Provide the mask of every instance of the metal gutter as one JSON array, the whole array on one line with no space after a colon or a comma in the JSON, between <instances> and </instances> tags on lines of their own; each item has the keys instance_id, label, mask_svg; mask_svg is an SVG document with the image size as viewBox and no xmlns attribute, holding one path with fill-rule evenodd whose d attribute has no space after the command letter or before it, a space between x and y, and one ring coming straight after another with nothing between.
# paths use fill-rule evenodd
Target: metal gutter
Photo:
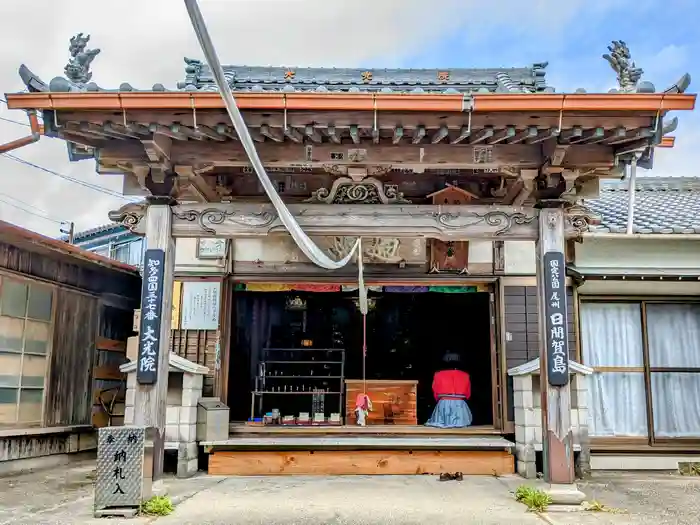
<instances>
[{"instance_id":1,"label":"metal gutter","mask_svg":"<svg viewBox=\"0 0 700 525\"><path fill-rule=\"evenodd\" d=\"M506 93L476 93L472 95L474 112L526 111L531 112L602 112L609 111L652 112L695 109L695 94L633 93L594 94ZM263 93L235 92L238 109L349 111L421 111L464 112L464 94L345 93L273 92ZM190 110L225 109L225 104L219 93L213 92L112 92L51 92L6 94L9 109L82 110L101 110L176 109Z\"/></svg>"},{"instance_id":2,"label":"metal gutter","mask_svg":"<svg viewBox=\"0 0 700 525\"><path fill-rule=\"evenodd\" d=\"M37 114L35 109L27 110L31 132L29 136L22 138L0 145L0 154L8 152L36 142L39 140L44 131L43 126L39 123Z\"/></svg>"},{"instance_id":3,"label":"metal gutter","mask_svg":"<svg viewBox=\"0 0 700 525\"><path fill-rule=\"evenodd\" d=\"M628 210L626 234L629 236L633 234L634 224L634 211L636 195L636 182L637 160L638 158L636 153L632 157L630 164L630 171L628 195Z\"/></svg>"}]
</instances>

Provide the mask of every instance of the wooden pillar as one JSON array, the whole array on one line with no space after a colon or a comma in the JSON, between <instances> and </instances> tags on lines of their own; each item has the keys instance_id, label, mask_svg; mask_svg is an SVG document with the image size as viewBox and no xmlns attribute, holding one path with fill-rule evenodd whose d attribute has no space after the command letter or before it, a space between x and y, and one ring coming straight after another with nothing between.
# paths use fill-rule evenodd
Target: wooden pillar
<instances>
[{"instance_id":1,"label":"wooden pillar","mask_svg":"<svg viewBox=\"0 0 700 525\"><path fill-rule=\"evenodd\" d=\"M158 340L156 344L158 348L156 373L158 378L151 384L140 384L137 379L135 390L135 406L134 425L152 427L157 429L153 454L153 481L161 479L163 471L164 444L168 381L171 323L175 247L172 235L172 221L171 198L150 197L146 215L146 250L160 250L164 252L163 264L162 301L159 309L157 304L155 310L161 313L161 318ZM148 268L144 267L144 282L148 277ZM146 305L142 304L142 319L145 314ZM141 356L141 342L139 352Z\"/></svg>"},{"instance_id":2,"label":"wooden pillar","mask_svg":"<svg viewBox=\"0 0 700 525\"><path fill-rule=\"evenodd\" d=\"M551 484L574 484L574 459L568 362L569 358L566 308L564 210L557 208L540 209L539 222L539 235L537 243L537 272L540 344L540 382L542 415L544 479Z\"/></svg>"}]
</instances>

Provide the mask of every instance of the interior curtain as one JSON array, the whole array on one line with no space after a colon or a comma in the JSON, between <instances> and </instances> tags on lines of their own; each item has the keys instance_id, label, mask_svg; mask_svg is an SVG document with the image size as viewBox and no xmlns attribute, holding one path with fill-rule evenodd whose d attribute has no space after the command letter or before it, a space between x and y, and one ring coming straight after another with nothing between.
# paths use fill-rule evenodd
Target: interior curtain
<instances>
[{"instance_id":1,"label":"interior curtain","mask_svg":"<svg viewBox=\"0 0 700 525\"><path fill-rule=\"evenodd\" d=\"M648 304L646 308L650 368L700 368L700 305L688 304ZM655 435L659 437L700 437L700 373L682 372L666 372L658 371L651 374L652 400Z\"/></svg>"},{"instance_id":2,"label":"interior curtain","mask_svg":"<svg viewBox=\"0 0 700 525\"><path fill-rule=\"evenodd\" d=\"M582 349L585 364L591 367L643 367L643 352L641 310L640 304L583 302L580 310ZM588 380L589 404L589 435L597 437L632 436L648 436L644 372L595 372Z\"/></svg>"}]
</instances>

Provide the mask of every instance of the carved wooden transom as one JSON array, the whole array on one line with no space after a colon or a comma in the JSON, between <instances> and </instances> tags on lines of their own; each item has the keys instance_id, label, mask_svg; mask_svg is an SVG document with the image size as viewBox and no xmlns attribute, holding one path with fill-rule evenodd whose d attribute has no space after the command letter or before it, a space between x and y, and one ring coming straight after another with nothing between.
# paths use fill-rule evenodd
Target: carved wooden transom
<instances>
[{"instance_id":1,"label":"carved wooden transom","mask_svg":"<svg viewBox=\"0 0 700 525\"><path fill-rule=\"evenodd\" d=\"M385 185L376 178L368 177L358 182L348 177L343 177L335 180L330 190L326 188L317 189L306 202L334 204L407 204L411 202L405 199L396 185Z\"/></svg>"}]
</instances>

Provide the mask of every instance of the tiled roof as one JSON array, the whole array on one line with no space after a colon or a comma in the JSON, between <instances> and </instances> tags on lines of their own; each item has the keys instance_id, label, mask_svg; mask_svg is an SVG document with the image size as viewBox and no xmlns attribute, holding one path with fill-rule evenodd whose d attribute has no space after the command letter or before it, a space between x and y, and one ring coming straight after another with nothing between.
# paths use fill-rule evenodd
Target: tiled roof
<instances>
[{"instance_id":1,"label":"tiled roof","mask_svg":"<svg viewBox=\"0 0 700 525\"><path fill-rule=\"evenodd\" d=\"M111 223L109 224L101 225L90 229L74 233L74 241L82 240L92 236L101 234L110 233L122 230L126 230L124 226L117 224ZM67 237L61 239L65 240Z\"/></svg>"},{"instance_id":2,"label":"tiled roof","mask_svg":"<svg viewBox=\"0 0 700 525\"><path fill-rule=\"evenodd\" d=\"M224 74L233 91L284 91L411 93L531 93L554 92L545 82L545 70L547 62L516 68L443 68L437 69L367 68L301 68L293 67L223 66ZM170 90L159 82L144 90L123 82L118 88L104 89L91 80L90 64L100 53L100 49L87 49L91 37L80 32L70 40L71 58L64 69L65 77L55 77L48 85L23 64L18 72L30 92L98 92L102 91L121 92L144 91L165 92ZM635 66L626 43L614 40L603 56L618 75L619 87L609 92L627 92L653 93L657 90L652 83L641 79L643 70ZM218 91L209 65L198 59L185 58L185 79L176 86L179 91ZM690 83L690 76L686 74L664 92L683 93ZM582 87L576 93L586 93Z\"/></svg>"},{"instance_id":3,"label":"tiled roof","mask_svg":"<svg viewBox=\"0 0 700 525\"><path fill-rule=\"evenodd\" d=\"M646 177L637 179L634 211L633 232L641 234L659 233L664 234L700 234L700 178L682 177L673 178ZM628 181L623 181L602 185L599 199L584 200L583 205L601 217L600 224L590 227L591 232L626 233L629 196Z\"/></svg>"},{"instance_id":4,"label":"tiled roof","mask_svg":"<svg viewBox=\"0 0 700 525\"><path fill-rule=\"evenodd\" d=\"M224 66L224 73L233 91L284 91L289 92L302 91L333 92L428 92L451 93L492 92L511 92L532 93L550 90L544 82L546 63L538 63L530 67L485 69L365 69ZM179 89L194 91L218 91L210 67L199 60L186 59L186 79L178 84Z\"/></svg>"}]
</instances>

